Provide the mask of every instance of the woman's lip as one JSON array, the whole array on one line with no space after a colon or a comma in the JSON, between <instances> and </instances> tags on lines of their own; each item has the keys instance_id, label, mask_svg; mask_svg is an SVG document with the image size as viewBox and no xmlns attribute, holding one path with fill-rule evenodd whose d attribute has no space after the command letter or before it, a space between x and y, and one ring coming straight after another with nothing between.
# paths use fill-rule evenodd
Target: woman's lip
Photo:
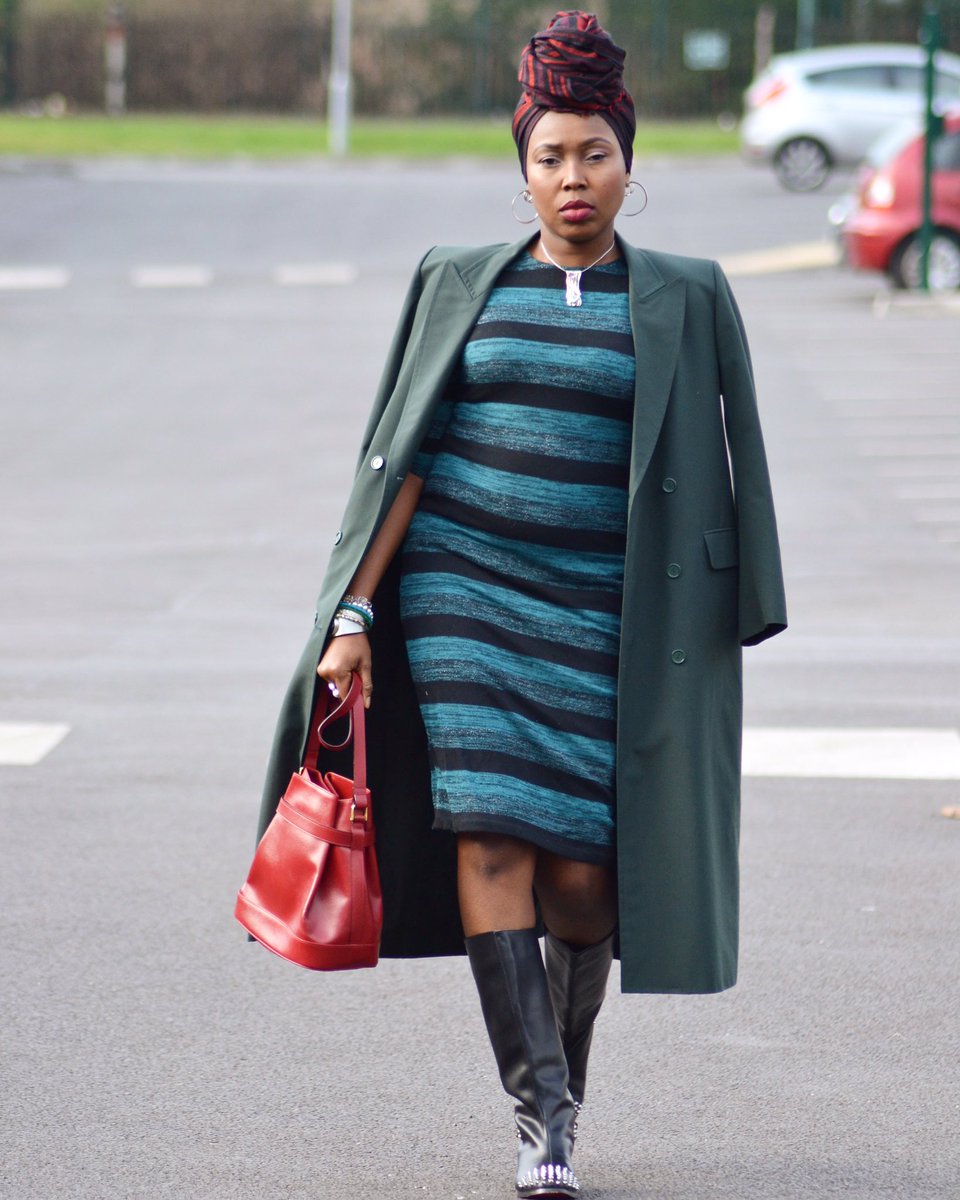
<instances>
[{"instance_id":1,"label":"woman's lip","mask_svg":"<svg viewBox=\"0 0 960 1200\"><path fill-rule=\"evenodd\" d=\"M592 206L584 205L575 205L573 206L566 206L560 210L561 214L569 221L576 222L581 222L592 216L595 210Z\"/></svg>"},{"instance_id":2,"label":"woman's lip","mask_svg":"<svg viewBox=\"0 0 960 1200\"><path fill-rule=\"evenodd\" d=\"M560 212L583 211L593 211L593 206L581 201L574 202L569 202L561 208Z\"/></svg>"}]
</instances>

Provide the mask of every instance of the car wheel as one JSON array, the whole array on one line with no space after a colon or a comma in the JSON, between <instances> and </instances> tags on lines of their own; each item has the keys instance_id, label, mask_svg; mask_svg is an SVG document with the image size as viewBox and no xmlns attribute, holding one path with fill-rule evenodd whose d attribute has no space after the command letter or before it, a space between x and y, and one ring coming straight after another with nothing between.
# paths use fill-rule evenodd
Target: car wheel
<instances>
[{"instance_id":1,"label":"car wheel","mask_svg":"<svg viewBox=\"0 0 960 1200\"><path fill-rule=\"evenodd\" d=\"M829 175L832 164L826 148L817 140L809 137L798 137L786 142L776 153L773 165L779 181L786 189L796 192L809 192L821 187Z\"/></svg>"},{"instance_id":2,"label":"car wheel","mask_svg":"<svg viewBox=\"0 0 960 1200\"><path fill-rule=\"evenodd\" d=\"M930 246L929 269L929 285L931 290L948 291L960 289L960 239L945 230L934 230ZM889 269L891 280L897 288L919 288L921 271L921 247L919 233L905 240L893 255Z\"/></svg>"}]
</instances>

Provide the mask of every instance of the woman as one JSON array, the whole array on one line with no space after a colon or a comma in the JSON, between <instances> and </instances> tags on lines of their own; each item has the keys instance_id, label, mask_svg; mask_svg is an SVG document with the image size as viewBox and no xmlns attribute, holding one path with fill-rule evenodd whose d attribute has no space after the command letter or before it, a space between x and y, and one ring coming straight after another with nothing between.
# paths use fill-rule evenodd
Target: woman
<instances>
[{"instance_id":1,"label":"woman","mask_svg":"<svg viewBox=\"0 0 960 1200\"><path fill-rule=\"evenodd\" d=\"M370 716L371 773L385 901L384 955L468 953L503 1086L514 1099L519 1148L516 1188L520 1196L574 1196L579 1190L571 1158L592 1033L615 952L625 992L711 992L732 986L736 973L741 649L786 627L774 516L746 346L734 301L716 264L633 249L614 234L614 221L629 194L635 112L622 78L623 53L589 14L561 13L523 52L514 134L539 234L516 245L428 252L412 283L362 447L355 484L319 600L315 626L281 715L261 817L266 826L289 774L301 761L318 678L343 695L353 670L362 676Z\"/></svg>"}]
</instances>

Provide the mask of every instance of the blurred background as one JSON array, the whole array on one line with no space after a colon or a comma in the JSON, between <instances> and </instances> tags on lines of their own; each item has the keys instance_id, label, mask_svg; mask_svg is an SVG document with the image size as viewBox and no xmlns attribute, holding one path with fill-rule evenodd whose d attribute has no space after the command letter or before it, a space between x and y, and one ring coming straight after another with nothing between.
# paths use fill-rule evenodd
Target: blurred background
<instances>
[{"instance_id":1,"label":"blurred background","mask_svg":"<svg viewBox=\"0 0 960 1200\"><path fill-rule=\"evenodd\" d=\"M131 110L259 111L326 115L335 0L125 0L121 5L97 0L0 0L0 99L5 105L51 112L103 109L108 45L125 44L125 105ZM735 0L597 0L591 6L627 49L628 81L643 117L690 117L739 110L741 93L772 52L858 41L916 42L924 0ZM558 5L527 0L353 0L353 103L357 114L402 117L450 114L491 115L513 109L518 50L534 27L542 27ZM955 46L960 35L960 3L940 5L945 44Z\"/></svg>"}]
</instances>

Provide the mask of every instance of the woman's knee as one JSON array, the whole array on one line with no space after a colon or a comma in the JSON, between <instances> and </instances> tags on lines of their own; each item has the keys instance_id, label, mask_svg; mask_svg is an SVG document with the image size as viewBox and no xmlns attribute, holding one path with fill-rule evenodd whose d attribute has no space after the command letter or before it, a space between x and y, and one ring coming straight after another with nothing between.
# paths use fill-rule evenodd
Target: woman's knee
<instances>
[{"instance_id":1,"label":"woman's knee","mask_svg":"<svg viewBox=\"0 0 960 1200\"><path fill-rule=\"evenodd\" d=\"M537 854L533 847L517 839L502 835L465 833L458 835L458 854L459 870L479 880L491 883L520 874L532 877Z\"/></svg>"},{"instance_id":2,"label":"woman's knee","mask_svg":"<svg viewBox=\"0 0 960 1200\"><path fill-rule=\"evenodd\" d=\"M613 870L601 866L548 856L539 861L535 879L535 889L548 925L561 919L564 923L611 926L616 921L616 891Z\"/></svg>"}]
</instances>

